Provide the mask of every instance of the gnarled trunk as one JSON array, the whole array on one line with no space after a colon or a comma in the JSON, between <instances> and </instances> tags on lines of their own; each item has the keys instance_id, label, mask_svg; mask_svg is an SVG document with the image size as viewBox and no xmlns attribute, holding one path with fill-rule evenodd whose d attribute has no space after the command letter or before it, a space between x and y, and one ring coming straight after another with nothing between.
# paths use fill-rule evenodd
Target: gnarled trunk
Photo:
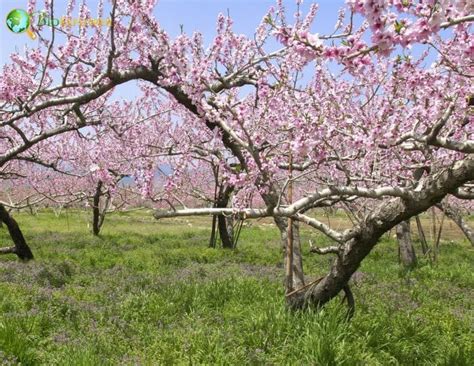
<instances>
[{"instance_id":1,"label":"gnarled trunk","mask_svg":"<svg viewBox=\"0 0 474 366\"><path fill-rule=\"evenodd\" d=\"M397 225L396 230L396 234L399 248L400 258L402 263L405 268L414 268L417 263L416 255L411 238L410 221L406 220Z\"/></svg>"},{"instance_id":2,"label":"gnarled trunk","mask_svg":"<svg viewBox=\"0 0 474 366\"><path fill-rule=\"evenodd\" d=\"M7 253L15 254L22 260L30 260L34 258L32 253L26 242L26 241L15 219L12 218L4 206L0 203L0 222L4 222L7 227L10 235L15 246L11 247L1 248L0 250L0 254L9 254Z\"/></svg>"},{"instance_id":3,"label":"gnarled trunk","mask_svg":"<svg viewBox=\"0 0 474 366\"><path fill-rule=\"evenodd\" d=\"M295 292L289 303L294 308L302 308L310 306L321 307L339 294L341 290L345 289L352 275L358 268L363 260L370 252L377 243L383 234L402 222L427 210L441 201L447 194L451 193L464 183L474 179L474 159L468 158L456 163L452 168L444 170L436 176L431 177L425 181L421 191L414 193L409 200L395 198L385 203L380 204L363 222L351 230L349 239L341 245L341 249L334 261L328 274L318 282L308 287L303 291Z\"/></svg>"}]
</instances>

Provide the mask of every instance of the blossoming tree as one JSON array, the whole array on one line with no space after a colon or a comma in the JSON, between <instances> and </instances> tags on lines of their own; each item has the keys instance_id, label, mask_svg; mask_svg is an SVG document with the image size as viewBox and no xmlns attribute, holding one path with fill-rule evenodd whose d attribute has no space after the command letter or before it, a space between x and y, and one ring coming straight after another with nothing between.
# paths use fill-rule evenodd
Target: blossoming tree
<instances>
[{"instance_id":1,"label":"blossoming tree","mask_svg":"<svg viewBox=\"0 0 474 366\"><path fill-rule=\"evenodd\" d=\"M472 116L466 98L473 94L471 83L474 48L470 35L470 24L474 18L469 2L436 1L352 0L341 11L334 34L320 35L313 32L312 23L318 12L315 4L304 18L299 13L292 25L287 22L281 1L265 15L253 38L233 33L231 19L219 15L216 36L207 50L199 33L171 38L151 14L155 1L117 1L111 4L112 24L108 32L98 28L93 32L64 30L65 39L58 43L54 38L54 28L49 38L40 38L42 43L26 60L15 54L12 64L5 68L0 89L3 102L1 113L2 141L1 167L20 157L37 142L68 129L77 129L100 121L114 91L121 84L132 83L138 87L140 103L159 104L172 103L179 117L174 123L200 137L205 149L224 159L225 181L239 191L232 208L190 208L155 212L155 218L223 214L241 218L272 217L279 230L285 253L287 301L291 307L322 306L343 290L353 307L353 300L348 284L349 279L385 232L442 201L448 194L470 200L474 175L474 148ZM327 275L311 283L305 283L298 231L298 224L308 225L329 238L334 244L323 248L313 247L311 252L336 255ZM360 214L350 229L337 231L311 216L311 208L337 205L358 205ZM261 206L239 198L251 192L261 197ZM196 157L194 149L189 149L182 166L189 166ZM281 49L271 50L267 40L274 37L283 45ZM86 17L90 10L81 4L80 13ZM23 75L20 81L12 77L14 73Z\"/></svg>"}]
</instances>

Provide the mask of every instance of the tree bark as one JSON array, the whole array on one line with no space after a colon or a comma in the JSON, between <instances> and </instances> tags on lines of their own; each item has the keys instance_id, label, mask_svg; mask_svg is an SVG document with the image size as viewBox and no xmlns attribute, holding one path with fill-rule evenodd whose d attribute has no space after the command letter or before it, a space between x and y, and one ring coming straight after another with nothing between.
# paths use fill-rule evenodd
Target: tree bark
<instances>
[{"instance_id":1,"label":"tree bark","mask_svg":"<svg viewBox=\"0 0 474 366\"><path fill-rule=\"evenodd\" d=\"M233 248L235 248L237 243L236 242L236 238L234 234L234 218L233 216L229 216L227 217L226 218L226 223L227 231L229 236L232 240L233 246Z\"/></svg>"},{"instance_id":2,"label":"tree bark","mask_svg":"<svg viewBox=\"0 0 474 366\"><path fill-rule=\"evenodd\" d=\"M227 217L223 215L218 215L218 225L219 235L221 239L223 249L224 248L229 249L233 249L234 245L232 233L228 231L228 226Z\"/></svg>"},{"instance_id":3,"label":"tree bark","mask_svg":"<svg viewBox=\"0 0 474 366\"><path fill-rule=\"evenodd\" d=\"M416 255L411 238L410 222L411 221L407 220L402 222L396 226L396 234L399 247L400 255L402 264L406 268L414 268L417 263Z\"/></svg>"},{"instance_id":4,"label":"tree bark","mask_svg":"<svg viewBox=\"0 0 474 366\"><path fill-rule=\"evenodd\" d=\"M456 163L451 167L440 172L436 175L427 177L422 186L420 191L412 192L410 199L393 198L387 202L382 203L361 223L349 231L350 237L339 247L341 248L328 274L318 282L303 291L295 293L289 301L292 308L298 309L310 306L319 308L338 295L338 293L346 287L352 275L358 268L363 259L368 255L383 234L400 223L427 210L438 203L448 194L452 193L465 183L474 179L474 161L473 157L468 157Z\"/></svg>"},{"instance_id":5,"label":"tree bark","mask_svg":"<svg viewBox=\"0 0 474 366\"><path fill-rule=\"evenodd\" d=\"M229 218L224 215L218 215L217 219L218 221L218 228L219 234L223 248L229 249L233 249L234 247L233 232L228 230L229 223L228 222ZM233 187L228 187L220 191L218 198L216 208L226 208L229 202L233 189Z\"/></svg>"},{"instance_id":6,"label":"tree bark","mask_svg":"<svg viewBox=\"0 0 474 366\"><path fill-rule=\"evenodd\" d=\"M474 230L469 225L463 218L461 212L451 205L447 203L441 203L436 206L444 212L446 216L454 222L462 231L473 247L474 245Z\"/></svg>"},{"instance_id":7,"label":"tree bark","mask_svg":"<svg viewBox=\"0 0 474 366\"><path fill-rule=\"evenodd\" d=\"M110 201L110 194L106 191L105 195L107 195L106 201L103 208L100 207L101 203L101 199L105 192L102 192L103 182L99 181L96 187L96 191L93 197L93 202L92 209L93 213L92 224L92 231L93 235L98 236L103 225L105 219L105 215Z\"/></svg>"},{"instance_id":8,"label":"tree bark","mask_svg":"<svg viewBox=\"0 0 474 366\"><path fill-rule=\"evenodd\" d=\"M28 261L34 258L33 254L28 246L24 237L15 219L12 218L4 206L0 203L0 222L4 222L7 227L10 235L14 244L14 247L9 247L0 249L0 254L5 254L10 253L15 254L22 260Z\"/></svg>"},{"instance_id":9,"label":"tree bark","mask_svg":"<svg viewBox=\"0 0 474 366\"><path fill-rule=\"evenodd\" d=\"M216 246L216 229L217 219L217 215L213 215L212 218L211 234L209 243L209 247L211 248L215 248ZM215 208L215 205L214 206Z\"/></svg>"}]
</instances>

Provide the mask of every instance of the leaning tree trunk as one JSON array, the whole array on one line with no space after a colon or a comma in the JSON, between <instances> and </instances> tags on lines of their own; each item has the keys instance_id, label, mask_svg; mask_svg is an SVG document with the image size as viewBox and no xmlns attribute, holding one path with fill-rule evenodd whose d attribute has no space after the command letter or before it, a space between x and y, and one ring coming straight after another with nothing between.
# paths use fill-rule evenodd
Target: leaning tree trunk
<instances>
[{"instance_id":1,"label":"leaning tree trunk","mask_svg":"<svg viewBox=\"0 0 474 366\"><path fill-rule=\"evenodd\" d=\"M474 230L469 225L463 218L461 212L452 206L446 203L438 204L437 207L444 212L446 216L456 223L457 225L462 231L473 247L474 245Z\"/></svg>"},{"instance_id":2,"label":"leaning tree trunk","mask_svg":"<svg viewBox=\"0 0 474 366\"><path fill-rule=\"evenodd\" d=\"M399 247L399 251L402 264L406 268L414 268L417 263L416 254L413 245L411 235L410 225L410 221L406 220L397 225L396 230L396 234Z\"/></svg>"},{"instance_id":3,"label":"leaning tree trunk","mask_svg":"<svg viewBox=\"0 0 474 366\"><path fill-rule=\"evenodd\" d=\"M0 222L4 222L7 227L10 235L14 244L13 247L0 248L0 254L5 254L9 253L16 254L20 259L25 261L33 259L33 254L28 246L24 237L15 219L12 218L4 206L0 203Z\"/></svg>"},{"instance_id":4,"label":"leaning tree trunk","mask_svg":"<svg viewBox=\"0 0 474 366\"><path fill-rule=\"evenodd\" d=\"M303 291L299 291L294 294L289 302L293 308L298 309L310 306L319 308L338 295L341 290L345 289L352 275L358 268L363 260L370 252L378 242L382 235L400 223L427 210L438 203L446 196L468 181L474 180L474 158L467 158L456 163L450 168L443 171L434 177L429 177L424 183L421 190L410 193L410 199L394 198L381 204L359 225L351 229L345 242L341 243L339 252L334 261L328 274L318 282Z\"/></svg>"}]
</instances>

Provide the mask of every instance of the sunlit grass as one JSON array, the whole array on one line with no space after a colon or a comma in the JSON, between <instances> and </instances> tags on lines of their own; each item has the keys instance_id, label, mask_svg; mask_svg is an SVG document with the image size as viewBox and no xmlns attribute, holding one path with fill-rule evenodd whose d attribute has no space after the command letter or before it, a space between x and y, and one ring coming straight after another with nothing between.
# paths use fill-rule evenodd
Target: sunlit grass
<instances>
[{"instance_id":1,"label":"sunlit grass","mask_svg":"<svg viewBox=\"0 0 474 366\"><path fill-rule=\"evenodd\" d=\"M112 215L107 218L101 237L95 239L87 230L88 213L84 211L67 211L57 217L51 212L42 212L35 216L22 213L16 216L37 259L27 264L18 262L13 256L2 256L0 262L0 362L8 364L37 365L172 365L177 364L242 365L474 365L473 330L474 291L473 250L463 241L443 242L438 263L432 265L422 257L418 268L409 272L400 270L395 243L386 236L364 263L353 287L357 304L356 316L348 324L344 317L345 311L336 300L321 312L292 313L285 309L282 282L283 269L277 231L269 225L245 228L236 251L208 248L209 231L208 221L200 219L156 221L145 211ZM316 277L327 271L329 258L309 255L307 239L321 240L313 231L305 230L302 234L304 244L305 268L309 277ZM7 244L9 239L4 228L0 232L0 241Z\"/></svg>"}]
</instances>

